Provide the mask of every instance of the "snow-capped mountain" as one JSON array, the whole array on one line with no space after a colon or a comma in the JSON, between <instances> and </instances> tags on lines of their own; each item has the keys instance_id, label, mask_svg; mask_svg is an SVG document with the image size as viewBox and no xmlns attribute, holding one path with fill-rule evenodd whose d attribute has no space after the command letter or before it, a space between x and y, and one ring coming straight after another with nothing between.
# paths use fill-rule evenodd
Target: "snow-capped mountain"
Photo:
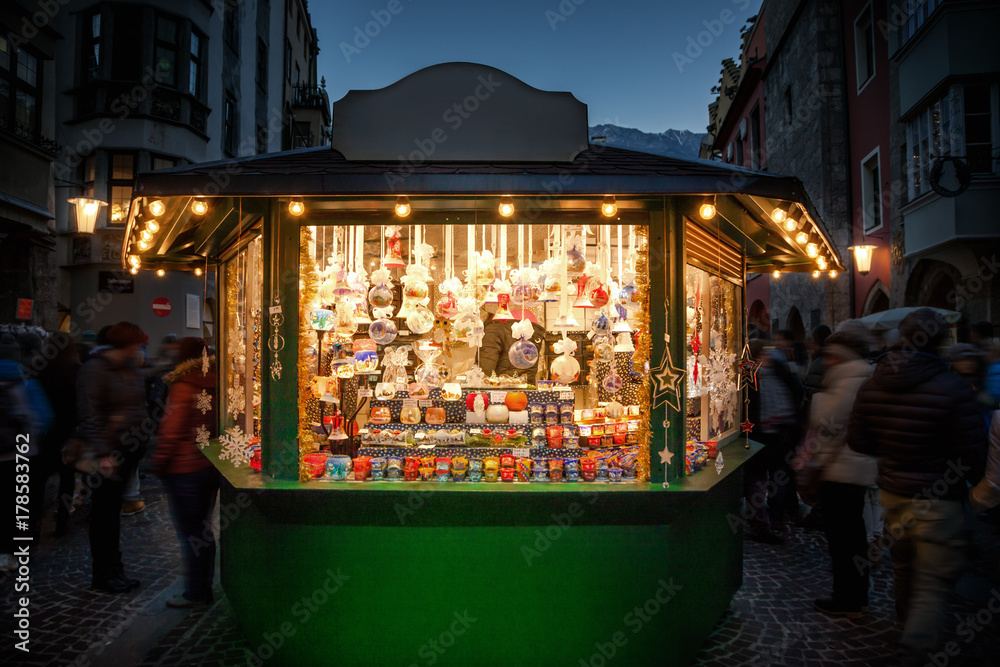
<instances>
[{"instance_id":1,"label":"snow-capped mountain","mask_svg":"<svg viewBox=\"0 0 1000 667\"><path fill-rule=\"evenodd\" d=\"M590 137L602 136L606 137L606 145L656 154L670 153L669 154L697 157L704 133L696 133L686 130L676 130L670 129L660 133L649 133L633 128L626 128L611 124L601 124L589 128Z\"/></svg>"}]
</instances>

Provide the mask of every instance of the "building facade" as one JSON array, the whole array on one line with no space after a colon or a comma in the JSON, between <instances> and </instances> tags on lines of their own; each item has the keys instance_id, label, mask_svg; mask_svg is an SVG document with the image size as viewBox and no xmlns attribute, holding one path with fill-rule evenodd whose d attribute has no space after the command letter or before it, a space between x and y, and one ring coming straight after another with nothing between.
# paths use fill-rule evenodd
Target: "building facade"
<instances>
[{"instance_id":1,"label":"building facade","mask_svg":"<svg viewBox=\"0 0 1000 667\"><path fill-rule=\"evenodd\" d=\"M211 308L200 307L212 271L133 276L121 271L120 250L129 216L133 182L137 173L282 150L288 147L329 144L330 111L328 97L316 78L317 41L305 0L201 0L102 2L72 0L46 19L46 30L63 37L51 46L52 71L38 78L51 88L49 108L40 108L53 116L50 132L62 147L45 178L33 179L30 184L48 183L54 194L31 193L52 215L47 269L34 271L48 287L46 306L53 315L38 322L50 329L87 330L123 319L137 321L155 341L167 333L182 335L213 335ZM78 195L103 200L94 235L78 233L75 209L65 199Z\"/></svg>"},{"instance_id":2,"label":"building facade","mask_svg":"<svg viewBox=\"0 0 1000 667\"><path fill-rule=\"evenodd\" d=\"M57 326L56 287L51 277L55 272L54 183L50 173L60 147L55 141L55 45L62 36L50 26L39 28L31 23L33 8L20 0L0 4L0 318L0 324L20 323L53 329Z\"/></svg>"},{"instance_id":3,"label":"building facade","mask_svg":"<svg viewBox=\"0 0 1000 667\"><path fill-rule=\"evenodd\" d=\"M1000 229L993 213L1000 183L1000 130L997 83L1000 78L1000 56L985 35L1000 28L1000 8L990 2L923 2L766 0L743 40L740 72L734 76L725 60L722 75L739 81L722 116L719 102L709 106L711 142L705 156L753 168L794 174L802 179L842 255L852 260L849 246L872 245L871 269L863 274L853 262L847 277L811 279L808 275L761 276L748 282L749 315L755 327L790 329L801 336L820 323L830 324L894 307L929 305L962 312L964 324L981 319L1000 321L999 295L990 282L999 270L995 257Z\"/></svg>"}]
</instances>

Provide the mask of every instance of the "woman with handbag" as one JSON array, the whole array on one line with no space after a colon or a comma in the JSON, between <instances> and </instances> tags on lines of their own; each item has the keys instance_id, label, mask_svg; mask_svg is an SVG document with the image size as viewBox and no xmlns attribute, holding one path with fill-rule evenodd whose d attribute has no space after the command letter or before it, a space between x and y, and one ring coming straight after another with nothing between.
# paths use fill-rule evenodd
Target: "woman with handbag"
<instances>
[{"instance_id":1,"label":"woman with handbag","mask_svg":"<svg viewBox=\"0 0 1000 667\"><path fill-rule=\"evenodd\" d=\"M858 567L864 561L868 546L864 515L866 489L874 483L877 467L875 459L855 452L847 446L847 433L850 413L859 388L872 375L873 367L866 359L868 351L868 330L857 321L849 320L842 323L827 340L824 352L825 373L821 391L813 395L809 417L809 433L800 453L803 462L817 471L821 482L819 489L820 501L824 509L824 526L832 562L833 590L830 599L815 600L814 605L818 611L830 615L858 618L868 607L869 567Z\"/></svg>"}]
</instances>

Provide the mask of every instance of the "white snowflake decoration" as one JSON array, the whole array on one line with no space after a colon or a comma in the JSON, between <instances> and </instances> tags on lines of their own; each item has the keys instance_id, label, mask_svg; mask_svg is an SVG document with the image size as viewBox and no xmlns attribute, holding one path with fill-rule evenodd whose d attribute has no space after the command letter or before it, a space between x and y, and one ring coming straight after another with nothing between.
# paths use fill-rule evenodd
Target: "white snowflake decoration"
<instances>
[{"instance_id":1,"label":"white snowflake decoration","mask_svg":"<svg viewBox=\"0 0 1000 667\"><path fill-rule=\"evenodd\" d=\"M237 417L245 411L246 400L244 387L234 382L234 385L229 388L228 393L228 413L235 417Z\"/></svg>"},{"instance_id":2,"label":"white snowflake decoration","mask_svg":"<svg viewBox=\"0 0 1000 667\"><path fill-rule=\"evenodd\" d=\"M705 382L710 392L713 416L722 422L720 426L728 423L734 418L736 411L738 394L733 390L736 385L736 354L724 349L720 337L704 365L703 372Z\"/></svg>"},{"instance_id":3,"label":"white snowflake decoration","mask_svg":"<svg viewBox=\"0 0 1000 667\"><path fill-rule=\"evenodd\" d=\"M248 461L250 437L242 432L240 426L235 426L228 429L219 439L221 447L219 458L223 460L230 460L235 468L240 467L243 463Z\"/></svg>"},{"instance_id":4,"label":"white snowflake decoration","mask_svg":"<svg viewBox=\"0 0 1000 667\"><path fill-rule=\"evenodd\" d=\"M203 449L209 445L210 433L208 429L203 425L198 425L196 432L196 443L200 449Z\"/></svg>"},{"instance_id":5,"label":"white snowflake decoration","mask_svg":"<svg viewBox=\"0 0 1000 667\"><path fill-rule=\"evenodd\" d=\"M209 359L208 350L207 346L203 348L202 355L202 370L203 376L207 376L209 369Z\"/></svg>"},{"instance_id":6,"label":"white snowflake decoration","mask_svg":"<svg viewBox=\"0 0 1000 667\"><path fill-rule=\"evenodd\" d=\"M200 410L204 416L212 408L212 399L211 395L207 393L207 390L203 389L201 393L196 396L197 402L196 408Z\"/></svg>"}]
</instances>

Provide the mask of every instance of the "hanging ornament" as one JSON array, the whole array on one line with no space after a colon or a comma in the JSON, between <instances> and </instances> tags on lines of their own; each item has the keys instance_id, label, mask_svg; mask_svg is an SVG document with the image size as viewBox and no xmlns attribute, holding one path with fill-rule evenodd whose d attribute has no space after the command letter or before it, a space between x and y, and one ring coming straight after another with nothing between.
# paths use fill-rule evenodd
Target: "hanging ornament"
<instances>
[{"instance_id":1,"label":"hanging ornament","mask_svg":"<svg viewBox=\"0 0 1000 667\"><path fill-rule=\"evenodd\" d=\"M580 371L580 365L577 359L573 355L577 349L576 342L566 337L564 332L563 338L555 343L553 347L554 351L559 355L552 362L550 366L550 375L553 380L562 384L570 384L574 382L578 379Z\"/></svg>"},{"instance_id":2,"label":"hanging ornament","mask_svg":"<svg viewBox=\"0 0 1000 667\"><path fill-rule=\"evenodd\" d=\"M592 303L594 307L601 308L605 306L609 300L609 296L607 288L601 282L595 278L591 278L587 283L585 289L588 300Z\"/></svg>"},{"instance_id":3,"label":"hanging ornament","mask_svg":"<svg viewBox=\"0 0 1000 667\"><path fill-rule=\"evenodd\" d=\"M497 297L498 308L496 313L493 318L493 321L510 321L515 319L509 311L510 295L507 293L499 293Z\"/></svg>"},{"instance_id":4,"label":"hanging ornament","mask_svg":"<svg viewBox=\"0 0 1000 667\"><path fill-rule=\"evenodd\" d=\"M391 347L385 347L382 361L383 369L382 382L394 385L407 384L407 376L405 368L408 359L409 345L402 345L395 348Z\"/></svg>"},{"instance_id":5,"label":"hanging ornament","mask_svg":"<svg viewBox=\"0 0 1000 667\"><path fill-rule=\"evenodd\" d=\"M593 340L594 359L599 362L606 363L612 362L614 358L614 341L612 336L608 335L595 336Z\"/></svg>"},{"instance_id":6,"label":"hanging ornament","mask_svg":"<svg viewBox=\"0 0 1000 667\"><path fill-rule=\"evenodd\" d=\"M435 319L430 310L422 303L418 303L410 312L406 317L406 323L409 330L413 333L422 335L428 332L433 328Z\"/></svg>"},{"instance_id":7,"label":"hanging ornament","mask_svg":"<svg viewBox=\"0 0 1000 667\"><path fill-rule=\"evenodd\" d=\"M612 330L611 322L605 313L601 312L591 323L592 334L597 336L609 334Z\"/></svg>"},{"instance_id":8,"label":"hanging ornament","mask_svg":"<svg viewBox=\"0 0 1000 667\"><path fill-rule=\"evenodd\" d=\"M586 266L586 259L580 245L573 245L568 250L566 254L567 264L568 270L575 273L583 271ZM574 241L575 244L582 243L579 236Z\"/></svg>"},{"instance_id":9,"label":"hanging ornament","mask_svg":"<svg viewBox=\"0 0 1000 667\"><path fill-rule=\"evenodd\" d=\"M537 301L549 303L558 301L561 289L560 275L560 263L553 258L550 258L543 262L539 270L540 275L539 280L544 282L544 287L541 291Z\"/></svg>"},{"instance_id":10,"label":"hanging ornament","mask_svg":"<svg viewBox=\"0 0 1000 667\"><path fill-rule=\"evenodd\" d=\"M539 273L536 269L528 268L519 269L511 272L511 302L518 306L529 305L537 301L541 298L542 292L539 282L540 278Z\"/></svg>"},{"instance_id":11,"label":"hanging ornament","mask_svg":"<svg viewBox=\"0 0 1000 667\"><path fill-rule=\"evenodd\" d=\"M341 336L350 336L357 332L357 323L355 315L356 311L356 305L352 302L348 300L342 300L337 303L336 308L335 332Z\"/></svg>"},{"instance_id":12,"label":"hanging ornament","mask_svg":"<svg viewBox=\"0 0 1000 667\"><path fill-rule=\"evenodd\" d=\"M441 350L424 342L414 348L414 353L423 363L415 369L414 376L417 383L422 383L429 387L441 387L447 376L447 369L440 365L437 361L441 354Z\"/></svg>"},{"instance_id":13,"label":"hanging ornament","mask_svg":"<svg viewBox=\"0 0 1000 667\"><path fill-rule=\"evenodd\" d=\"M635 348L632 340L632 336L628 333L619 333L617 337L615 346L614 347L614 352L634 352Z\"/></svg>"},{"instance_id":14,"label":"hanging ornament","mask_svg":"<svg viewBox=\"0 0 1000 667\"><path fill-rule=\"evenodd\" d=\"M615 394L623 387L623 380L617 373L615 369L615 363L612 362L608 373L601 382L602 388L610 394Z\"/></svg>"},{"instance_id":15,"label":"hanging ornament","mask_svg":"<svg viewBox=\"0 0 1000 667\"><path fill-rule=\"evenodd\" d=\"M394 341L398 334L398 329L395 323L390 319L392 312L392 307L386 308L377 308L373 309L373 313L377 319L370 325L368 333L370 338L380 345L388 345Z\"/></svg>"},{"instance_id":16,"label":"hanging ornament","mask_svg":"<svg viewBox=\"0 0 1000 667\"><path fill-rule=\"evenodd\" d=\"M508 357L512 365L519 369L528 369L536 364L539 356L537 346L530 339L534 332L532 322L526 318L512 325L512 333L516 340L508 350Z\"/></svg>"},{"instance_id":17,"label":"hanging ornament","mask_svg":"<svg viewBox=\"0 0 1000 667\"><path fill-rule=\"evenodd\" d=\"M593 308L594 304L589 300L587 288L588 278L586 275L581 275L577 281L576 290L577 298L573 304L573 308Z\"/></svg>"},{"instance_id":18,"label":"hanging ornament","mask_svg":"<svg viewBox=\"0 0 1000 667\"><path fill-rule=\"evenodd\" d=\"M457 278L453 277L441 283L439 287L442 295L435 305L435 311L438 316L443 318L450 319L454 318L459 312L458 303L457 299L462 289L462 284Z\"/></svg>"},{"instance_id":19,"label":"hanging ornament","mask_svg":"<svg viewBox=\"0 0 1000 667\"><path fill-rule=\"evenodd\" d=\"M612 332L617 334L620 333L631 333L634 331L627 320L627 309L620 304L616 304L615 308L617 316Z\"/></svg>"},{"instance_id":20,"label":"hanging ornament","mask_svg":"<svg viewBox=\"0 0 1000 667\"><path fill-rule=\"evenodd\" d=\"M680 404L679 385L684 376L684 371L673 365L669 346L666 346L659 365L651 370L655 384L655 390L652 404L654 408L664 404L668 405L676 411L680 411Z\"/></svg>"},{"instance_id":21,"label":"hanging ornament","mask_svg":"<svg viewBox=\"0 0 1000 667\"><path fill-rule=\"evenodd\" d=\"M757 390L757 383L756 374L762 363L753 359L748 343L745 343L739 362L739 388L752 387Z\"/></svg>"},{"instance_id":22,"label":"hanging ornament","mask_svg":"<svg viewBox=\"0 0 1000 667\"><path fill-rule=\"evenodd\" d=\"M407 265L402 258L401 249L401 243L399 234L401 227L396 225L392 225L385 228L385 235L387 239L386 254L383 259L382 266L388 268L401 268Z\"/></svg>"},{"instance_id":23,"label":"hanging ornament","mask_svg":"<svg viewBox=\"0 0 1000 667\"><path fill-rule=\"evenodd\" d=\"M471 270L465 270L466 280L471 284L484 285L490 285L496 279L495 263L495 259L491 251L485 250L481 253L474 250L470 255L470 264Z\"/></svg>"}]
</instances>

